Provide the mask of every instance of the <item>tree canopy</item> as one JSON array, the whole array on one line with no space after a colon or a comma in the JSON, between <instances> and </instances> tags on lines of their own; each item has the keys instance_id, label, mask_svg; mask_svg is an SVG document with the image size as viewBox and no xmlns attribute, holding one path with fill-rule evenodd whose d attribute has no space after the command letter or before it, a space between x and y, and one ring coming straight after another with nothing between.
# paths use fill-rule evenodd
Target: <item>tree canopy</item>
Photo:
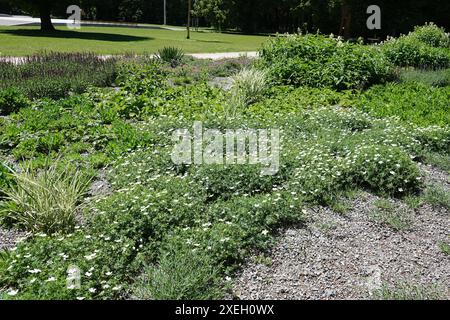
<instances>
[{"instance_id":1,"label":"tree canopy","mask_svg":"<svg viewBox=\"0 0 450 320\"><path fill-rule=\"evenodd\" d=\"M248 33L281 32L293 32L299 29L303 31L341 34L350 37L363 37L395 35L409 31L413 26L432 21L448 29L450 25L450 2L446 0L399 0L395 1L387 0L205 0L193 0L193 15L201 26L212 26L219 30L231 29ZM65 9L70 4L79 4L83 10L83 19L154 23L163 23L163 0L4 0L0 0L0 10L17 11L17 7L27 13L40 15L43 23L42 28L46 30L51 29L50 14L57 16L65 16ZM182 25L186 24L188 0L167 0L167 24ZM368 6L375 4L381 7L382 23L381 30L368 30L365 25L368 15L366 11Z\"/></svg>"}]
</instances>

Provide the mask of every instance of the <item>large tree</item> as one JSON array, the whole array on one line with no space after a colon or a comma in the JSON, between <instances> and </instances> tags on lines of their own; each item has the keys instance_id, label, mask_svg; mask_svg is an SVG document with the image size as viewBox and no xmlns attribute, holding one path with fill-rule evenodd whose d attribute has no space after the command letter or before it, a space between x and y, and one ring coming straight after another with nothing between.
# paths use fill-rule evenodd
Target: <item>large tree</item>
<instances>
[{"instance_id":1,"label":"large tree","mask_svg":"<svg viewBox=\"0 0 450 320\"><path fill-rule=\"evenodd\" d=\"M80 4L80 1L74 0L5 0L2 1L7 2L13 6L21 9L25 12L34 15L39 15L41 22L41 30L46 31L53 31L54 27L52 23L51 18L52 13L57 12L61 14L64 12L68 5L75 4Z\"/></svg>"}]
</instances>

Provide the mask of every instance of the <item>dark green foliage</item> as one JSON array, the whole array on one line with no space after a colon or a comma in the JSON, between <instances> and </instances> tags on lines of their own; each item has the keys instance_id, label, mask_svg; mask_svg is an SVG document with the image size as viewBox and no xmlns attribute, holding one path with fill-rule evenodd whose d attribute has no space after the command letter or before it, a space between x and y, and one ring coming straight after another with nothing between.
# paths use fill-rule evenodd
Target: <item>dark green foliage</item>
<instances>
[{"instance_id":1,"label":"dark green foliage","mask_svg":"<svg viewBox=\"0 0 450 320\"><path fill-rule=\"evenodd\" d=\"M184 53L183 50L175 47L165 47L158 51L157 55L158 59L162 60L164 62L168 63L173 67L175 67L181 63L184 57Z\"/></svg>"},{"instance_id":2,"label":"dark green foliage","mask_svg":"<svg viewBox=\"0 0 450 320\"><path fill-rule=\"evenodd\" d=\"M10 88L8 89L0 90L0 115L8 115L12 113L16 112L20 109L26 107L30 105L30 103L26 97L18 90L14 88Z\"/></svg>"}]
</instances>

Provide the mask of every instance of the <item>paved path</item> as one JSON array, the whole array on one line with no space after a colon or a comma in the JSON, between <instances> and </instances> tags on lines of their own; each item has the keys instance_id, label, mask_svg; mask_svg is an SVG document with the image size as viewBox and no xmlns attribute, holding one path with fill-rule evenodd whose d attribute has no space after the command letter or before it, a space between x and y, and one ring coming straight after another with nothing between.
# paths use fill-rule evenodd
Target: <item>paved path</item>
<instances>
[{"instance_id":1,"label":"paved path","mask_svg":"<svg viewBox=\"0 0 450 320\"><path fill-rule=\"evenodd\" d=\"M259 56L258 52L230 52L226 53L210 53L190 54L190 56L191 56L198 59L204 59L219 60L229 58L238 58L242 56L245 56L251 58L256 58Z\"/></svg>"}]
</instances>

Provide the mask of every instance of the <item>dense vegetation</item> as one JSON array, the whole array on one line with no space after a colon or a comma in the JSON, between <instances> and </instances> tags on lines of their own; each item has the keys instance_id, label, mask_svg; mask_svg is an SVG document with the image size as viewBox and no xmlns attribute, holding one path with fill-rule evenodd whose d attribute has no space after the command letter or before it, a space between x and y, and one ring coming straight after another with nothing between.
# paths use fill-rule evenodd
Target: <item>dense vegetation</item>
<instances>
[{"instance_id":1,"label":"dense vegetation","mask_svg":"<svg viewBox=\"0 0 450 320\"><path fill-rule=\"evenodd\" d=\"M0 215L2 225L22 228L34 232L14 249L0 253L0 291L4 298L75 299L139 298L168 299L205 299L222 297L234 272L250 253L271 247L276 230L284 226L305 221L307 207L316 204L336 206L340 198L357 189L366 189L385 197L405 197L423 193L423 182L417 161L429 161L444 168L448 164L450 141L450 125L448 115L448 86L439 87L420 82L420 77L408 83L382 83L390 79L393 66L378 48L338 42L334 39L308 35L276 39L264 46L262 60L251 65L247 60L216 63L195 61L181 57L180 52L169 49L157 59L146 57L121 61L117 66L116 88L91 88L87 92L58 100L46 99L29 100L18 92L4 94L9 116L0 119L0 142L9 168L0 168L0 186L4 194ZM271 176L261 175L261 165L175 165L171 158L173 146L172 133L179 128L191 129L194 121L202 121L205 128L230 129L254 128L281 129L282 141L279 172ZM103 177L110 182L110 192L94 195L86 188L86 182ZM229 91L211 84L214 77L234 75ZM67 283L67 276L81 270L81 287ZM291 60L308 65L308 77L304 77ZM340 70L341 81L324 76L331 73L327 69ZM26 219L29 212L38 213L35 225ZM57 182L58 193L49 188ZM310 42L319 52L308 48ZM340 62L347 53L352 57Z\"/></svg>"},{"instance_id":2,"label":"dense vegetation","mask_svg":"<svg viewBox=\"0 0 450 320\"><path fill-rule=\"evenodd\" d=\"M31 99L36 98L42 98L46 97L56 99L64 97L70 93L74 94L84 92L90 86L102 87L111 85L115 78L115 61L112 59L105 60L100 58L93 54L64 54L53 53L49 54L30 56L21 60L21 64L17 65L7 62L0 62L0 90L7 88L15 88Z\"/></svg>"},{"instance_id":3,"label":"dense vegetation","mask_svg":"<svg viewBox=\"0 0 450 320\"><path fill-rule=\"evenodd\" d=\"M379 0L375 2L367 0L285 0L281 1L267 0L194 0L193 7L194 24L202 26L213 26L217 29L236 29L249 33L272 32L296 32L299 28L304 31L315 32L319 30L325 33L343 34L347 37L384 37L388 35L397 35L408 32L415 25L420 25L431 20L449 29L450 3L446 0L407 0L395 1ZM38 2L47 4L47 10L56 16L67 17L66 12L67 5L78 4L83 10L83 19L90 20L139 22L163 24L163 0L81 0L61 1L43 0ZM185 25L187 16L188 0L169 0L167 4L167 23L175 25ZM39 12L35 1L25 0L0 0L0 11L6 13ZM375 4L380 6L382 14L382 30L367 30L366 21L369 15L365 13L369 6Z\"/></svg>"}]
</instances>

